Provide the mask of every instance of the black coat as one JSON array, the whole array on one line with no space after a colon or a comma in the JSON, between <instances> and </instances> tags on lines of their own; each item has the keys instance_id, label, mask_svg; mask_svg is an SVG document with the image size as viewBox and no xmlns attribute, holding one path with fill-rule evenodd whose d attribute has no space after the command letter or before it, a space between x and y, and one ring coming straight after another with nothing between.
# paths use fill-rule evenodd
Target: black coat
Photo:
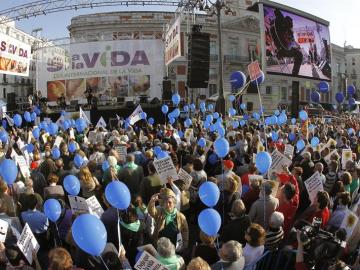
<instances>
[{"instance_id":1,"label":"black coat","mask_svg":"<svg viewBox=\"0 0 360 270\"><path fill-rule=\"evenodd\" d=\"M238 241L240 243L244 246L246 243L245 237L245 233L248 228L251 224L251 221L249 216L244 214L242 217L234 219L224 226L220 235L220 238L223 243L232 240Z\"/></svg>"}]
</instances>

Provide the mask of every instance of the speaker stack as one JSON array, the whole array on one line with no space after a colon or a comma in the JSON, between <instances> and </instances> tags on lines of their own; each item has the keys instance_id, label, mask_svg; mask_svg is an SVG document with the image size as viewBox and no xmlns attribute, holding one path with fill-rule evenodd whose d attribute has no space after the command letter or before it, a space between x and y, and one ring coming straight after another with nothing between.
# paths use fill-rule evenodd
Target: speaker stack
<instances>
[{"instance_id":1,"label":"speaker stack","mask_svg":"<svg viewBox=\"0 0 360 270\"><path fill-rule=\"evenodd\" d=\"M210 33L193 32L189 35L188 42L188 62L187 83L188 87L193 88L208 88L209 75L210 53Z\"/></svg>"},{"instance_id":2,"label":"speaker stack","mask_svg":"<svg viewBox=\"0 0 360 270\"><path fill-rule=\"evenodd\" d=\"M17 110L16 98L16 94L13 92L11 93L7 93L7 111L13 111Z\"/></svg>"},{"instance_id":3,"label":"speaker stack","mask_svg":"<svg viewBox=\"0 0 360 270\"><path fill-rule=\"evenodd\" d=\"M170 80L163 80L163 85L162 100L171 100L172 97L171 82Z\"/></svg>"}]
</instances>

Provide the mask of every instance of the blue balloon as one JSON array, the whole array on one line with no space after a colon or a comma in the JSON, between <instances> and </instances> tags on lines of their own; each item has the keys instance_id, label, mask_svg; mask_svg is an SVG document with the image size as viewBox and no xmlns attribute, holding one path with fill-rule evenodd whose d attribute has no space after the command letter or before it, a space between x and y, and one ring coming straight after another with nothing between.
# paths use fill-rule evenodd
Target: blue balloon
<instances>
[{"instance_id":1,"label":"blue balloon","mask_svg":"<svg viewBox=\"0 0 360 270\"><path fill-rule=\"evenodd\" d=\"M314 149L320 142L320 141L318 137L313 137L311 140L311 145Z\"/></svg>"},{"instance_id":2,"label":"blue balloon","mask_svg":"<svg viewBox=\"0 0 360 270\"><path fill-rule=\"evenodd\" d=\"M241 88L244 87L244 86L246 82L246 77L244 73L240 71L236 71L232 73L230 77L230 81L232 89L236 90Z\"/></svg>"},{"instance_id":3,"label":"blue balloon","mask_svg":"<svg viewBox=\"0 0 360 270\"><path fill-rule=\"evenodd\" d=\"M270 126L272 122L271 121L271 117L266 117L265 120L265 124L269 126L269 124Z\"/></svg>"},{"instance_id":4,"label":"blue balloon","mask_svg":"<svg viewBox=\"0 0 360 270\"><path fill-rule=\"evenodd\" d=\"M349 98L349 105L353 106L354 104L355 106L356 100L354 98Z\"/></svg>"},{"instance_id":5,"label":"blue balloon","mask_svg":"<svg viewBox=\"0 0 360 270\"><path fill-rule=\"evenodd\" d=\"M35 122L33 121L35 121L37 116L36 114L37 113L33 111L31 114L31 121Z\"/></svg>"},{"instance_id":6,"label":"blue balloon","mask_svg":"<svg viewBox=\"0 0 360 270\"><path fill-rule=\"evenodd\" d=\"M205 148L206 144L206 139L204 138L200 138L198 141L198 146L202 147L200 148Z\"/></svg>"},{"instance_id":7,"label":"blue balloon","mask_svg":"<svg viewBox=\"0 0 360 270\"><path fill-rule=\"evenodd\" d=\"M104 172L110 168L109 162L106 160L104 160L102 164L102 171Z\"/></svg>"},{"instance_id":8,"label":"blue balloon","mask_svg":"<svg viewBox=\"0 0 360 270\"><path fill-rule=\"evenodd\" d=\"M218 138L214 143L214 149L216 154L221 158L223 158L228 154L229 150L229 142L224 138Z\"/></svg>"},{"instance_id":9,"label":"blue balloon","mask_svg":"<svg viewBox=\"0 0 360 270\"><path fill-rule=\"evenodd\" d=\"M281 125L285 124L287 121L287 115L285 113L281 113L278 118L278 124Z\"/></svg>"},{"instance_id":10,"label":"blue balloon","mask_svg":"<svg viewBox=\"0 0 360 270\"><path fill-rule=\"evenodd\" d=\"M236 99L234 95L230 95L228 98L230 102L236 101L234 100Z\"/></svg>"},{"instance_id":11,"label":"blue balloon","mask_svg":"<svg viewBox=\"0 0 360 270\"><path fill-rule=\"evenodd\" d=\"M47 131L48 127L48 124L44 121L42 121L39 126L40 128L41 129Z\"/></svg>"},{"instance_id":12,"label":"blue balloon","mask_svg":"<svg viewBox=\"0 0 360 270\"><path fill-rule=\"evenodd\" d=\"M159 146L155 146L153 149L154 152L156 156L162 151L161 147Z\"/></svg>"},{"instance_id":13,"label":"blue balloon","mask_svg":"<svg viewBox=\"0 0 360 270\"><path fill-rule=\"evenodd\" d=\"M209 111L213 111L214 107L214 105L212 104L208 104L208 109Z\"/></svg>"},{"instance_id":14,"label":"blue balloon","mask_svg":"<svg viewBox=\"0 0 360 270\"><path fill-rule=\"evenodd\" d=\"M75 122L75 124L76 130L80 133L84 131L87 126L86 121L82 118L78 118Z\"/></svg>"},{"instance_id":15,"label":"blue balloon","mask_svg":"<svg viewBox=\"0 0 360 270\"><path fill-rule=\"evenodd\" d=\"M2 125L5 130L7 127L7 122L4 118L2 121Z\"/></svg>"},{"instance_id":16,"label":"blue balloon","mask_svg":"<svg viewBox=\"0 0 360 270\"><path fill-rule=\"evenodd\" d=\"M298 140L296 144L297 152L299 152L305 148L305 144L304 140L300 139L302 140Z\"/></svg>"},{"instance_id":17,"label":"blue balloon","mask_svg":"<svg viewBox=\"0 0 360 270\"><path fill-rule=\"evenodd\" d=\"M39 139L40 135L40 129L36 127L37 128L33 129L32 133L35 139Z\"/></svg>"},{"instance_id":18,"label":"blue balloon","mask_svg":"<svg viewBox=\"0 0 360 270\"><path fill-rule=\"evenodd\" d=\"M278 117L274 115L272 115L270 119L271 119L271 125L277 125L278 123Z\"/></svg>"},{"instance_id":19,"label":"blue balloon","mask_svg":"<svg viewBox=\"0 0 360 270\"><path fill-rule=\"evenodd\" d=\"M220 137L224 137L226 132L224 128L221 126L220 126L217 131L220 136Z\"/></svg>"},{"instance_id":20,"label":"blue balloon","mask_svg":"<svg viewBox=\"0 0 360 270\"><path fill-rule=\"evenodd\" d=\"M240 126L242 127L246 124L245 120L240 120Z\"/></svg>"},{"instance_id":21,"label":"blue balloon","mask_svg":"<svg viewBox=\"0 0 360 270\"><path fill-rule=\"evenodd\" d=\"M44 213L48 219L55 223L59 218L61 215L61 206L58 200L54 199L47 199L44 204Z\"/></svg>"},{"instance_id":22,"label":"blue balloon","mask_svg":"<svg viewBox=\"0 0 360 270\"><path fill-rule=\"evenodd\" d=\"M8 134L5 130L1 130L0 133L0 139L3 144L7 143L8 139Z\"/></svg>"},{"instance_id":23,"label":"blue balloon","mask_svg":"<svg viewBox=\"0 0 360 270\"><path fill-rule=\"evenodd\" d=\"M71 122L70 124L68 120L65 120L63 123L62 129L63 128L65 130L69 129L71 126Z\"/></svg>"},{"instance_id":24,"label":"blue balloon","mask_svg":"<svg viewBox=\"0 0 360 270\"><path fill-rule=\"evenodd\" d=\"M22 118L19 114L15 114L13 118L14 124L18 127L20 127L22 123Z\"/></svg>"},{"instance_id":25,"label":"blue balloon","mask_svg":"<svg viewBox=\"0 0 360 270\"><path fill-rule=\"evenodd\" d=\"M163 104L165 105L162 105L161 109L163 114L167 114L169 109L167 105Z\"/></svg>"},{"instance_id":26,"label":"blue balloon","mask_svg":"<svg viewBox=\"0 0 360 270\"><path fill-rule=\"evenodd\" d=\"M240 106L241 109L244 110L246 109L246 104L245 103L241 103Z\"/></svg>"},{"instance_id":27,"label":"blue balloon","mask_svg":"<svg viewBox=\"0 0 360 270\"><path fill-rule=\"evenodd\" d=\"M204 124L204 128L208 129L211 125L209 122L205 121Z\"/></svg>"},{"instance_id":28,"label":"blue balloon","mask_svg":"<svg viewBox=\"0 0 360 270\"><path fill-rule=\"evenodd\" d=\"M36 107L34 111L35 111L35 112L38 117L41 113L41 111L39 107Z\"/></svg>"},{"instance_id":29,"label":"blue balloon","mask_svg":"<svg viewBox=\"0 0 360 270\"><path fill-rule=\"evenodd\" d=\"M206 209L202 210L198 217L198 223L200 228L206 235L211 236L216 236L221 226L221 218L218 212L211 208Z\"/></svg>"},{"instance_id":30,"label":"blue balloon","mask_svg":"<svg viewBox=\"0 0 360 270\"><path fill-rule=\"evenodd\" d=\"M176 120L174 117L171 117L169 120L170 124L174 124Z\"/></svg>"},{"instance_id":31,"label":"blue balloon","mask_svg":"<svg viewBox=\"0 0 360 270\"><path fill-rule=\"evenodd\" d=\"M185 128L186 127L190 127L192 124L192 120L189 118L187 118L184 123Z\"/></svg>"},{"instance_id":32,"label":"blue balloon","mask_svg":"<svg viewBox=\"0 0 360 270\"><path fill-rule=\"evenodd\" d=\"M308 119L308 115L306 111L303 110L299 112L299 117L302 121L306 121Z\"/></svg>"},{"instance_id":33,"label":"blue balloon","mask_svg":"<svg viewBox=\"0 0 360 270\"><path fill-rule=\"evenodd\" d=\"M176 106L180 103L180 99L181 99L180 95L176 93L177 94L173 94L172 97L172 101L175 106Z\"/></svg>"},{"instance_id":34,"label":"blue balloon","mask_svg":"<svg viewBox=\"0 0 360 270\"><path fill-rule=\"evenodd\" d=\"M0 166L1 172L0 170L0 174L5 182L9 185L13 184L15 181L17 177L18 173L18 169L14 161L10 159L4 159L1 164Z\"/></svg>"},{"instance_id":35,"label":"blue balloon","mask_svg":"<svg viewBox=\"0 0 360 270\"><path fill-rule=\"evenodd\" d=\"M49 134L52 135L52 136L57 134L58 130L58 126L57 124L52 122L52 123L49 124L48 129Z\"/></svg>"},{"instance_id":36,"label":"blue balloon","mask_svg":"<svg viewBox=\"0 0 360 270\"><path fill-rule=\"evenodd\" d=\"M83 165L84 161L83 157L79 154L76 154L74 158L74 162L75 166L79 168Z\"/></svg>"},{"instance_id":37,"label":"blue balloon","mask_svg":"<svg viewBox=\"0 0 360 270\"><path fill-rule=\"evenodd\" d=\"M80 184L79 180L76 176L72 175L67 175L64 179L63 185L65 190L71 195L76 196L79 194L80 190Z\"/></svg>"},{"instance_id":38,"label":"blue balloon","mask_svg":"<svg viewBox=\"0 0 360 270\"><path fill-rule=\"evenodd\" d=\"M140 116L142 120L145 120L147 117L147 113L146 112L142 112Z\"/></svg>"},{"instance_id":39,"label":"blue balloon","mask_svg":"<svg viewBox=\"0 0 360 270\"><path fill-rule=\"evenodd\" d=\"M112 181L106 186L105 191L105 195L106 199L113 207L118 209L120 210L124 210L128 208L130 204L131 200L131 197L130 192L128 188L123 182L117 181Z\"/></svg>"},{"instance_id":40,"label":"blue balloon","mask_svg":"<svg viewBox=\"0 0 360 270\"><path fill-rule=\"evenodd\" d=\"M231 117L236 115L236 110L233 108L229 108L228 112Z\"/></svg>"},{"instance_id":41,"label":"blue balloon","mask_svg":"<svg viewBox=\"0 0 360 270\"><path fill-rule=\"evenodd\" d=\"M353 128L349 128L348 130L348 134L351 135L355 134L355 130Z\"/></svg>"},{"instance_id":42,"label":"blue balloon","mask_svg":"<svg viewBox=\"0 0 360 270\"><path fill-rule=\"evenodd\" d=\"M179 130L178 133L179 137L182 138L183 138L184 134L183 131Z\"/></svg>"},{"instance_id":43,"label":"blue balloon","mask_svg":"<svg viewBox=\"0 0 360 270\"><path fill-rule=\"evenodd\" d=\"M275 110L274 114L277 116L279 116L280 113L279 110Z\"/></svg>"},{"instance_id":44,"label":"blue balloon","mask_svg":"<svg viewBox=\"0 0 360 270\"><path fill-rule=\"evenodd\" d=\"M296 134L292 133L290 133L288 137L289 137L290 142L291 142L295 141L296 137Z\"/></svg>"},{"instance_id":45,"label":"blue balloon","mask_svg":"<svg viewBox=\"0 0 360 270\"><path fill-rule=\"evenodd\" d=\"M211 124L210 127L210 132L215 132L217 130L217 126L215 124Z\"/></svg>"},{"instance_id":46,"label":"blue balloon","mask_svg":"<svg viewBox=\"0 0 360 270\"><path fill-rule=\"evenodd\" d=\"M353 96L355 94L356 90L355 86L353 85L349 85L347 88L347 92L349 96Z\"/></svg>"},{"instance_id":47,"label":"blue balloon","mask_svg":"<svg viewBox=\"0 0 360 270\"><path fill-rule=\"evenodd\" d=\"M261 119L260 118L260 117L259 113L255 112L253 114L253 118L257 120Z\"/></svg>"},{"instance_id":48,"label":"blue balloon","mask_svg":"<svg viewBox=\"0 0 360 270\"><path fill-rule=\"evenodd\" d=\"M71 125L71 127L76 127L76 121L73 119L68 120L70 121ZM85 127L86 125L86 120L85 122Z\"/></svg>"},{"instance_id":49,"label":"blue balloon","mask_svg":"<svg viewBox=\"0 0 360 270\"><path fill-rule=\"evenodd\" d=\"M30 143L31 144L27 144L26 148L29 153L32 153L34 150L34 145Z\"/></svg>"},{"instance_id":50,"label":"blue balloon","mask_svg":"<svg viewBox=\"0 0 360 270\"><path fill-rule=\"evenodd\" d=\"M272 159L269 153L264 151L260 151L256 156L255 163L258 170L260 174L265 174L270 168L272 163Z\"/></svg>"},{"instance_id":51,"label":"blue balloon","mask_svg":"<svg viewBox=\"0 0 360 270\"><path fill-rule=\"evenodd\" d=\"M321 81L318 85L318 87L321 93L328 93L329 91L329 84L325 81Z\"/></svg>"},{"instance_id":52,"label":"blue balloon","mask_svg":"<svg viewBox=\"0 0 360 270\"><path fill-rule=\"evenodd\" d=\"M218 112L215 112L213 115L214 120L215 119L218 119L220 116Z\"/></svg>"},{"instance_id":53,"label":"blue balloon","mask_svg":"<svg viewBox=\"0 0 360 270\"><path fill-rule=\"evenodd\" d=\"M154 118L150 117L148 120L148 123L151 125L153 125L155 121Z\"/></svg>"},{"instance_id":54,"label":"blue balloon","mask_svg":"<svg viewBox=\"0 0 360 270\"><path fill-rule=\"evenodd\" d=\"M271 136L272 140L275 142L279 139L279 135L278 134L276 131L272 131Z\"/></svg>"},{"instance_id":55,"label":"blue balloon","mask_svg":"<svg viewBox=\"0 0 360 270\"><path fill-rule=\"evenodd\" d=\"M56 147L54 147L51 151L52 157L55 159L59 159L61 154L60 155L60 150Z\"/></svg>"},{"instance_id":56,"label":"blue balloon","mask_svg":"<svg viewBox=\"0 0 360 270\"><path fill-rule=\"evenodd\" d=\"M311 94L311 101L315 103L318 103L320 100L320 93L316 91L313 91Z\"/></svg>"},{"instance_id":57,"label":"blue balloon","mask_svg":"<svg viewBox=\"0 0 360 270\"><path fill-rule=\"evenodd\" d=\"M256 81L258 85L259 85L264 82L265 78L265 76L263 72L264 71L259 71L261 72L261 76L259 77L255 80L251 81L252 84L256 85Z\"/></svg>"},{"instance_id":58,"label":"blue balloon","mask_svg":"<svg viewBox=\"0 0 360 270\"><path fill-rule=\"evenodd\" d=\"M201 110L202 109L206 109L206 104L203 102L201 102L199 106Z\"/></svg>"},{"instance_id":59,"label":"blue balloon","mask_svg":"<svg viewBox=\"0 0 360 270\"><path fill-rule=\"evenodd\" d=\"M107 233L106 229L104 225L100 219L93 215L87 214L82 214L76 218L72 225L72 236L75 242L82 250L91 255L96 256L100 256L102 252L103 252L107 242Z\"/></svg>"},{"instance_id":60,"label":"blue balloon","mask_svg":"<svg viewBox=\"0 0 360 270\"><path fill-rule=\"evenodd\" d=\"M70 153L74 153L76 151L77 147L76 143L73 141L71 141L68 146L68 149Z\"/></svg>"},{"instance_id":61,"label":"blue balloon","mask_svg":"<svg viewBox=\"0 0 360 270\"><path fill-rule=\"evenodd\" d=\"M235 129L239 127L239 122L234 120L233 122L232 120L232 127Z\"/></svg>"},{"instance_id":62,"label":"blue balloon","mask_svg":"<svg viewBox=\"0 0 360 270\"><path fill-rule=\"evenodd\" d=\"M218 160L218 156L214 153L213 152L210 156L209 154L208 160L211 165L215 165Z\"/></svg>"},{"instance_id":63,"label":"blue balloon","mask_svg":"<svg viewBox=\"0 0 360 270\"><path fill-rule=\"evenodd\" d=\"M189 106L187 105L186 104L183 108L184 111L187 112L189 111Z\"/></svg>"},{"instance_id":64,"label":"blue balloon","mask_svg":"<svg viewBox=\"0 0 360 270\"><path fill-rule=\"evenodd\" d=\"M160 159L162 159L168 157L169 155L167 151L162 151L162 150L157 154L157 158Z\"/></svg>"},{"instance_id":65,"label":"blue balloon","mask_svg":"<svg viewBox=\"0 0 360 270\"><path fill-rule=\"evenodd\" d=\"M291 122L294 126L296 123L296 118L292 118L291 121Z\"/></svg>"},{"instance_id":66,"label":"blue balloon","mask_svg":"<svg viewBox=\"0 0 360 270\"><path fill-rule=\"evenodd\" d=\"M196 108L195 104L190 104L190 109L193 113L194 112Z\"/></svg>"},{"instance_id":67,"label":"blue balloon","mask_svg":"<svg viewBox=\"0 0 360 270\"><path fill-rule=\"evenodd\" d=\"M336 92L335 98L338 103L342 103L344 100L344 94L342 92L338 92L337 94Z\"/></svg>"},{"instance_id":68,"label":"blue balloon","mask_svg":"<svg viewBox=\"0 0 360 270\"><path fill-rule=\"evenodd\" d=\"M207 181L200 186L199 191L199 197L202 202L207 206L210 207L214 207L217 203L219 199L220 195L220 191L218 187L215 183Z\"/></svg>"},{"instance_id":69,"label":"blue balloon","mask_svg":"<svg viewBox=\"0 0 360 270\"><path fill-rule=\"evenodd\" d=\"M180 115L180 111L177 107L176 109L174 109L172 113L175 118L178 118Z\"/></svg>"},{"instance_id":70,"label":"blue balloon","mask_svg":"<svg viewBox=\"0 0 360 270\"><path fill-rule=\"evenodd\" d=\"M214 122L213 121L213 116L210 114L206 116L206 121L210 123Z\"/></svg>"},{"instance_id":71,"label":"blue balloon","mask_svg":"<svg viewBox=\"0 0 360 270\"><path fill-rule=\"evenodd\" d=\"M24 118L26 122L31 122L31 116L29 111L26 111L24 114Z\"/></svg>"}]
</instances>

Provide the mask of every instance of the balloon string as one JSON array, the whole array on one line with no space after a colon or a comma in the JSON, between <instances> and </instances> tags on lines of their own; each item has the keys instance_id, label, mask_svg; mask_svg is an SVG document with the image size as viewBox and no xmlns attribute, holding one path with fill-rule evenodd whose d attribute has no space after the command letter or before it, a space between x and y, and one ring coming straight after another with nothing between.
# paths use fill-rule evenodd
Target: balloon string
<instances>
[{"instance_id":1,"label":"balloon string","mask_svg":"<svg viewBox=\"0 0 360 270\"><path fill-rule=\"evenodd\" d=\"M118 227L117 225L118 237L118 245L119 249L117 250L120 250L121 246L121 235L120 220L119 213L119 209L117 209L117 215L118 219L117 223Z\"/></svg>"},{"instance_id":2,"label":"balloon string","mask_svg":"<svg viewBox=\"0 0 360 270\"><path fill-rule=\"evenodd\" d=\"M217 235L216 240L216 242L215 247L217 251L218 255L219 254L220 246L219 242L219 238ZM223 265L223 263L220 259L221 270L224 270Z\"/></svg>"},{"instance_id":3,"label":"balloon string","mask_svg":"<svg viewBox=\"0 0 360 270\"><path fill-rule=\"evenodd\" d=\"M109 270L108 266L106 264L101 255L100 254L100 258L106 269Z\"/></svg>"},{"instance_id":4,"label":"balloon string","mask_svg":"<svg viewBox=\"0 0 360 270\"><path fill-rule=\"evenodd\" d=\"M62 246L62 242L60 236L57 224L58 223L54 222L55 224L56 229L58 237L59 237L60 246ZM56 246L56 241L55 244Z\"/></svg>"},{"instance_id":5,"label":"balloon string","mask_svg":"<svg viewBox=\"0 0 360 270\"><path fill-rule=\"evenodd\" d=\"M225 176L224 173L223 158L221 158L221 163L222 179L222 191L223 195L222 198L223 196L222 210L222 214L223 224L225 220L224 218L225 214L224 212L225 208L224 210L225 200L225 179L224 181Z\"/></svg>"},{"instance_id":6,"label":"balloon string","mask_svg":"<svg viewBox=\"0 0 360 270\"><path fill-rule=\"evenodd\" d=\"M239 92L234 95L235 97L241 95L247 88L251 82L252 81L250 81L246 83Z\"/></svg>"}]
</instances>

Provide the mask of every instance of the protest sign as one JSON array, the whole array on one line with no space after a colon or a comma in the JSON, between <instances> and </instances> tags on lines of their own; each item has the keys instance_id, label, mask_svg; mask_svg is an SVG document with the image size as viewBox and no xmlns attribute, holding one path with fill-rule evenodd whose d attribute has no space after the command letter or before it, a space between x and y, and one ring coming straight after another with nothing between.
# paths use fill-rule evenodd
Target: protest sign
<instances>
[{"instance_id":1,"label":"protest sign","mask_svg":"<svg viewBox=\"0 0 360 270\"><path fill-rule=\"evenodd\" d=\"M356 214L350 210L347 210L345 217L343 220L341 225L340 228L345 229L347 234L346 235L347 240L351 237L354 230L358 222L358 218Z\"/></svg>"},{"instance_id":2,"label":"protest sign","mask_svg":"<svg viewBox=\"0 0 360 270\"><path fill-rule=\"evenodd\" d=\"M92 196L87 199L86 198L86 202L88 206L90 213L91 214L97 216L100 220L101 215L105 212L104 211L99 202L95 196Z\"/></svg>"},{"instance_id":3,"label":"protest sign","mask_svg":"<svg viewBox=\"0 0 360 270\"><path fill-rule=\"evenodd\" d=\"M55 140L53 148L54 147L60 148L60 145L63 140L63 138L59 136L57 136Z\"/></svg>"},{"instance_id":4,"label":"protest sign","mask_svg":"<svg viewBox=\"0 0 360 270\"><path fill-rule=\"evenodd\" d=\"M115 149L118 153L119 154L120 160L125 161L126 161L127 152L127 148L126 145L116 145L118 146L114 147Z\"/></svg>"},{"instance_id":5,"label":"protest sign","mask_svg":"<svg viewBox=\"0 0 360 270\"><path fill-rule=\"evenodd\" d=\"M185 130L184 137L189 144L193 138L193 136L194 132L192 128L188 128Z\"/></svg>"},{"instance_id":6,"label":"protest sign","mask_svg":"<svg viewBox=\"0 0 360 270\"><path fill-rule=\"evenodd\" d=\"M41 135L41 136L43 143L46 143L47 142L47 138L50 136L48 132L45 133Z\"/></svg>"},{"instance_id":7,"label":"protest sign","mask_svg":"<svg viewBox=\"0 0 360 270\"><path fill-rule=\"evenodd\" d=\"M0 242L4 243L6 238L7 233L9 225L9 223L4 220L0 219Z\"/></svg>"},{"instance_id":8,"label":"protest sign","mask_svg":"<svg viewBox=\"0 0 360 270\"><path fill-rule=\"evenodd\" d=\"M320 154L324 149L329 148L329 150L331 146L336 146L337 143L336 142L334 139L330 138L327 142L327 143L323 145L320 149Z\"/></svg>"},{"instance_id":9,"label":"protest sign","mask_svg":"<svg viewBox=\"0 0 360 270\"><path fill-rule=\"evenodd\" d=\"M275 150L271 153L272 163L269 172L270 177L273 173L281 173L283 170L283 166L285 166L287 167L291 165L292 161L287 157L283 154L277 150Z\"/></svg>"},{"instance_id":10,"label":"protest sign","mask_svg":"<svg viewBox=\"0 0 360 270\"><path fill-rule=\"evenodd\" d=\"M290 156L292 157L294 153L294 146L290 145L291 144L287 144L285 145L284 154L286 156Z\"/></svg>"},{"instance_id":11,"label":"protest sign","mask_svg":"<svg viewBox=\"0 0 360 270\"><path fill-rule=\"evenodd\" d=\"M16 155L15 158L15 162L19 167L20 171L24 178L26 178L30 177L30 172L29 167L24 157L25 156Z\"/></svg>"},{"instance_id":12,"label":"protest sign","mask_svg":"<svg viewBox=\"0 0 360 270\"><path fill-rule=\"evenodd\" d=\"M178 175L178 177L179 179L184 181L186 187L189 188L191 184L193 178L192 177L192 176L187 173L184 169L180 168Z\"/></svg>"},{"instance_id":13,"label":"protest sign","mask_svg":"<svg viewBox=\"0 0 360 270\"><path fill-rule=\"evenodd\" d=\"M343 149L342 152L342 159L341 161L342 165L342 169L345 170L346 168L346 164L348 161L352 161L353 160L352 157L352 150L350 149Z\"/></svg>"},{"instance_id":14,"label":"protest sign","mask_svg":"<svg viewBox=\"0 0 360 270\"><path fill-rule=\"evenodd\" d=\"M18 240L17 245L20 250L26 258L31 266L33 259L32 255L34 250L37 254L38 249L39 251L40 246L37 241L32 232L28 224L26 223L22 232L19 239Z\"/></svg>"},{"instance_id":15,"label":"protest sign","mask_svg":"<svg viewBox=\"0 0 360 270\"><path fill-rule=\"evenodd\" d=\"M319 172L315 172L312 176L307 179L304 183L309 195L309 197L312 203L313 203L319 191L323 191L323 185Z\"/></svg>"},{"instance_id":16,"label":"protest sign","mask_svg":"<svg viewBox=\"0 0 360 270\"><path fill-rule=\"evenodd\" d=\"M171 177L174 181L179 179L176 169L171 158L169 156L162 159L159 159L154 161L154 165L156 170L159 175L161 182L161 184L166 184L168 181L168 177Z\"/></svg>"},{"instance_id":17,"label":"protest sign","mask_svg":"<svg viewBox=\"0 0 360 270\"><path fill-rule=\"evenodd\" d=\"M96 142L96 131L90 131L88 135L88 139L90 143L95 144Z\"/></svg>"},{"instance_id":18,"label":"protest sign","mask_svg":"<svg viewBox=\"0 0 360 270\"><path fill-rule=\"evenodd\" d=\"M177 131L174 131L173 133L173 137L176 141L178 146L179 144L180 146L181 140L181 139Z\"/></svg>"},{"instance_id":19,"label":"protest sign","mask_svg":"<svg viewBox=\"0 0 360 270\"><path fill-rule=\"evenodd\" d=\"M164 266L154 257L144 250L141 255L134 267L137 270L169 270L168 268Z\"/></svg>"},{"instance_id":20,"label":"protest sign","mask_svg":"<svg viewBox=\"0 0 360 270\"><path fill-rule=\"evenodd\" d=\"M334 150L329 153L329 154L324 157L325 162L328 164L330 163L331 159L331 157L335 154L337 154L337 150L335 148Z\"/></svg>"},{"instance_id":21,"label":"protest sign","mask_svg":"<svg viewBox=\"0 0 360 270\"><path fill-rule=\"evenodd\" d=\"M76 196L68 195L70 206L71 210L74 215L79 214L89 213L89 207L86 200L83 198L79 196Z\"/></svg>"},{"instance_id":22,"label":"protest sign","mask_svg":"<svg viewBox=\"0 0 360 270\"><path fill-rule=\"evenodd\" d=\"M75 137L73 128L72 127L69 131L69 139L75 139Z\"/></svg>"}]
</instances>

